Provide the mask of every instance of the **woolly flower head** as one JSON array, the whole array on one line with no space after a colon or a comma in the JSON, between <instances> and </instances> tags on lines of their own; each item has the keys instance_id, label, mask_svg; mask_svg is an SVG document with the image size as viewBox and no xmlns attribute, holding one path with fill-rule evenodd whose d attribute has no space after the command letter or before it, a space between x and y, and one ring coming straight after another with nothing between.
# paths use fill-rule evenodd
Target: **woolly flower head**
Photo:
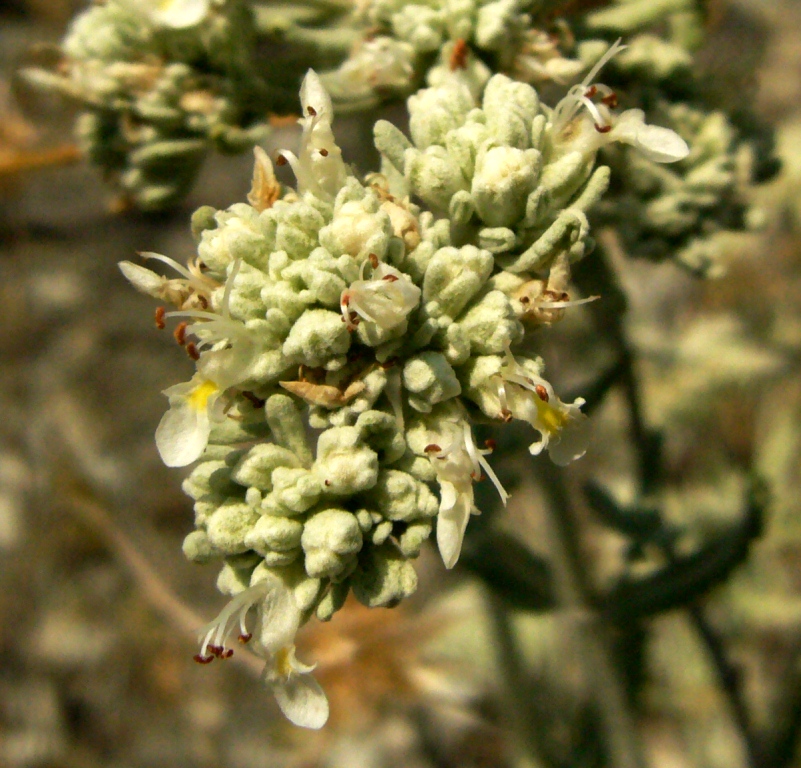
<instances>
[{"instance_id":1,"label":"woolly flower head","mask_svg":"<svg viewBox=\"0 0 801 768\"><path fill-rule=\"evenodd\" d=\"M582 432L581 400L564 405L542 375L542 361L518 363L510 351L523 340L532 309L522 301L540 283L567 294L569 272L567 255L546 264L549 282L523 269L506 270L502 252L483 247L484 229L475 242L452 242L452 222L421 211L391 175L374 175L367 185L351 174L333 137L331 102L316 73L310 71L301 88L302 134L299 154L278 153L295 171L297 190L284 189L276 180L269 156L258 150L249 202L221 211L200 208L193 219L199 254L186 269L164 256L149 254L180 274L170 279L129 261L120 268L136 288L177 308L156 310L157 326L175 321L175 338L197 365L192 379L166 389L169 406L156 431L156 445L168 466L195 465L182 487L194 499L196 529L184 539L184 553L195 562L221 561L218 586L232 600L200 634L199 664L225 659L235 651L229 640L237 636L265 660L263 679L286 716L297 725L318 729L328 718L328 703L309 666L295 658L295 635L312 616L327 622L351 594L367 607L392 607L413 593L418 582L412 563L433 533L445 568L455 567L470 518L476 512L474 484L489 480L505 504L509 495L491 467L492 444L476 445L472 420L478 408L501 428L510 417L526 420L541 433L531 452L547 449L558 464L580 457L585 446L569 437ZM487 147L474 164L476 209L491 223L512 225L529 210L491 169L494 158L503 156L518 185L536 185L536 174L524 172L525 161L540 162L539 148ZM493 127L502 132L508 106L521 130L521 145L534 142L533 115L539 108L531 88L505 79L490 81L485 102L498 108ZM465 91L461 106L434 99L442 126L420 126L426 141L439 141L448 130L458 130L473 98ZM534 299L538 312L563 312L580 301ZM567 219L583 238L590 223L577 207ZM478 122L474 134L484 141L489 128Z\"/></svg>"}]
</instances>

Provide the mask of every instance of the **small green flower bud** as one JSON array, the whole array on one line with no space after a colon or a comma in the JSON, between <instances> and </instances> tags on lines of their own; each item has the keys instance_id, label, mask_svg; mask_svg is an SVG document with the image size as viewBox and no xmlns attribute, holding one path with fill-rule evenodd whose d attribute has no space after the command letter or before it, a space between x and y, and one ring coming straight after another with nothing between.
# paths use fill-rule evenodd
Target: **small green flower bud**
<instances>
[{"instance_id":1,"label":"small green flower bud","mask_svg":"<svg viewBox=\"0 0 801 768\"><path fill-rule=\"evenodd\" d=\"M418 411L425 412L430 412L433 405L459 395L461 388L452 368L442 354L437 352L427 351L413 357L406 362L403 369L403 384L409 392L409 404Z\"/></svg>"},{"instance_id":2,"label":"small green flower bud","mask_svg":"<svg viewBox=\"0 0 801 768\"><path fill-rule=\"evenodd\" d=\"M420 482L407 473L392 469L380 471L376 485L369 493L368 497L372 505L381 510L382 515L389 520L396 520L409 522L421 518L432 517L437 514L439 502L426 485Z\"/></svg>"},{"instance_id":3,"label":"small green flower bud","mask_svg":"<svg viewBox=\"0 0 801 768\"><path fill-rule=\"evenodd\" d=\"M230 555L246 552L250 547L244 542L247 534L259 518L259 514L247 504L235 501L223 503L208 519L206 525L206 529L209 541L214 548L223 554Z\"/></svg>"},{"instance_id":4,"label":"small green flower bud","mask_svg":"<svg viewBox=\"0 0 801 768\"><path fill-rule=\"evenodd\" d=\"M534 189L538 176L540 157L539 151L532 149L522 150L505 146L484 148L479 154L476 161L476 172L473 178L471 193L479 215L486 224L497 227L514 225L523 217L529 193Z\"/></svg>"},{"instance_id":5,"label":"small green flower bud","mask_svg":"<svg viewBox=\"0 0 801 768\"><path fill-rule=\"evenodd\" d=\"M292 362L301 363L312 368L321 366L332 357L344 355L348 351L350 344L350 335L339 313L322 309L312 309L306 311L293 326L283 346L283 353Z\"/></svg>"},{"instance_id":6,"label":"small green flower bud","mask_svg":"<svg viewBox=\"0 0 801 768\"><path fill-rule=\"evenodd\" d=\"M407 176L414 191L426 204L437 211L449 212L450 200L459 190L468 190L469 185L458 163L443 147L435 145L427 147L423 152L413 149L407 150L405 157L406 162Z\"/></svg>"},{"instance_id":7,"label":"small green flower bud","mask_svg":"<svg viewBox=\"0 0 801 768\"><path fill-rule=\"evenodd\" d=\"M379 546L385 542L392 533L393 527L393 523L388 520L384 520L377 525L372 531L370 535L370 540L373 545Z\"/></svg>"},{"instance_id":8,"label":"small green flower bud","mask_svg":"<svg viewBox=\"0 0 801 768\"><path fill-rule=\"evenodd\" d=\"M294 453L280 446L270 443L260 443L251 448L239 461L231 473L232 479L241 485L249 487L251 486L263 491L271 491L273 486L272 481L272 473L278 467L300 467L300 462Z\"/></svg>"},{"instance_id":9,"label":"small green flower bud","mask_svg":"<svg viewBox=\"0 0 801 768\"><path fill-rule=\"evenodd\" d=\"M517 343L523 337L523 327L517 319L509 298L500 291L491 291L482 298L480 302L471 307L459 321L459 325L470 342L473 353L482 354L500 354L508 347Z\"/></svg>"},{"instance_id":10,"label":"small green flower bud","mask_svg":"<svg viewBox=\"0 0 801 768\"><path fill-rule=\"evenodd\" d=\"M430 262L423 283L423 301L429 314L434 317L445 316L452 318L457 317L472 298L476 295L492 272L494 261L490 253L469 245L461 248L447 247L438 250Z\"/></svg>"},{"instance_id":11,"label":"small green flower bud","mask_svg":"<svg viewBox=\"0 0 801 768\"><path fill-rule=\"evenodd\" d=\"M406 558L416 558L420 553L422 546L429 537L433 528L432 523L428 520L417 520L410 523L398 538L398 544L401 551Z\"/></svg>"},{"instance_id":12,"label":"small green flower bud","mask_svg":"<svg viewBox=\"0 0 801 768\"><path fill-rule=\"evenodd\" d=\"M204 564L210 561L219 555L212 546L205 531L201 530L195 530L187 535L184 539L183 544L183 551L186 558L191 561L200 564Z\"/></svg>"},{"instance_id":13,"label":"small green flower bud","mask_svg":"<svg viewBox=\"0 0 801 768\"><path fill-rule=\"evenodd\" d=\"M329 429L320 435L317 446L317 459L314 465L314 472L323 486L324 492L336 495L351 495L370 488L375 485L378 473L378 455L362 442L360 430L355 427L342 426Z\"/></svg>"},{"instance_id":14,"label":"small green flower bud","mask_svg":"<svg viewBox=\"0 0 801 768\"><path fill-rule=\"evenodd\" d=\"M498 74L492 77L486 87L482 102L482 109L487 118L487 127L490 135L500 144L521 150L529 149L532 145L531 125L539 113L539 99L535 89L524 83L514 81L503 75Z\"/></svg>"},{"instance_id":15,"label":"small green flower bud","mask_svg":"<svg viewBox=\"0 0 801 768\"><path fill-rule=\"evenodd\" d=\"M416 51L426 53L438 51L442 45L443 39L443 20L440 12L424 5L410 4L401 6L401 10L393 15L391 20L393 32L397 37L411 44Z\"/></svg>"},{"instance_id":16,"label":"small green flower bud","mask_svg":"<svg viewBox=\"0 0 801 768\"><path fill-rule=\"evenodd\" d=\"M433 145L444 145L447 132L462 125L467 114L475 105L468 88L455 84L449 87L433 88L424 89L409 97L408 106L410 117L409 125L411 136L416 147L423 150Z\"/></svg>"},{"instance_id":17,"label":"small green flower bud","mask_svg":"<svg viewBox=\"0 0 801 768\"><path fill-rule=\"evenodd\" d=\"M276 442L296 455L304 467L310 467L312 463L312 457L302 417L291 397L287 395L274 395L266 400L265 411L270 429Z\"/></svg>"},{"instance_id":18,"label":"small green flower bud","mask_svg":"<svg viewBox=\"0 0 801 768\"><path fill-rule=\"evenodd\" d=\"M248 533L245 538L245 543L248 547L263 555L271 551L287 552L298 547L301 542L301 535L303 531L303 523L295 519L283 517L275 517L268 515L262 515Z\"/></svg>"},{"instance_id":19,"label":"small green flower bud","mask_svg":"<svg viewBox=\"0 0 801 768\"><path fill-rule=\"evenodd\" d=\"M359 564L351 579L351 586L354 594L361 603L369 607L392 607L413 593L417 587L417 576L413 567L397 549L393 544L386 543L381 546L368 548L360 559Z\"/></svg>"},{"instance_id":20,"label":"small green flower bud","mask_svg":"<svg viewBox=\"0 0 801 768\"><path fill-rule=\"evenodd\" d=\"M273 491L271 495L274 502L284 509L291 513L303 513L316 504L319 499L321 492L320 482L316 475L307 469L293 469L285 467L279 467L273 473Z\"/></svg>"},{"instance_id":21,"label":"small green flower bud","mask_svg":"<svg viewBox=\"0 0 801 768\"><path fill-rule=\"evenodd\" d=\"M316 613L317 618L322 621L329 621L333 616L345 603L350 587L347 581L338 582L332 583L328 591L317 606Z\"/></svg>"},{"instance_id":22,"label":"small green flower bud","mask_svg":"<svg viewBox=\"0 0 801 768\"><path fill-rule=\"evenodd\" d=\"M301 541L305 556L306 573L313 577L332 577L343 571L347 564L349 556L359 552L362 546L362 532L355 517L352 513L339 509L326 509L311 516L305 523Z\"/></svg>"}]
</instances>

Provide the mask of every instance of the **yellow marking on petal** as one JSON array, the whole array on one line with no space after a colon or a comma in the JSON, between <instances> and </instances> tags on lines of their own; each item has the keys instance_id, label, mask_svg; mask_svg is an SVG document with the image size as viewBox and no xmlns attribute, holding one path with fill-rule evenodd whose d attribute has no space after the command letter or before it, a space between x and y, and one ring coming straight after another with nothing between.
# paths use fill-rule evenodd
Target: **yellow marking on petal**
<instances>
[{"instance_id":1,"label":"yellow marking on petal","mask_svg":"<svg viewBox=\"0 0 801 768\"><path fill-rule=\"evenodd\" d=\"M289 678L288 677L294 672L292 663L294 654L293 651L293 646L288 645L277 651L275 655L275 671L281 676Z\"/></svg>"},{"instance_id":2,"label":"yellow marking on petal","mask_svg":"<svg viewBox=\"0 0 801 768\"><path fill-rule=\"evenodd\" d=\"M554 407L548 402L543 401L537 396L535 400L539 416L542 422L544 429L552 436L561 431L569 420L567 412L558 409Z\"/></svg>"},{"instance_id":3,"label":"yellow marking on petal","mask_svg":"<svg viewBox=\"0 0 801 768\"><path fill-rule=\"evenodd\" d=\"M216 384L208 379L204 380L196 387L192 391L188 396L187 400L191 408L197 411L207 410L209 398L220 391Z\"/></svg>"}]
</instances>

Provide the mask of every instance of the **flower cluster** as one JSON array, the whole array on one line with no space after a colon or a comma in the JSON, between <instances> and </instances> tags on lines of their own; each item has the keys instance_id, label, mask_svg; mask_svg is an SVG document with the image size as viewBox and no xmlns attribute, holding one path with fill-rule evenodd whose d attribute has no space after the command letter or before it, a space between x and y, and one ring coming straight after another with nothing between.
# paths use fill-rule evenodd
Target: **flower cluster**
<instances>
[{"instance_id":1,"label":"flower cluster","mask_svg":"<svg viewBox=\"0 0 801 768\"><path fill-rule=\"evenodd\" d=\"M714 104L708 83L702 83L693 72L693 50L699 41L701 21L691 22L691 11L683 0L661 3L617 1L586 16L587 29L598 33L627 36L627 48L610 62L609 80L624 93L635 93L660 123L676 132L693 150L669 169L657 164L661 159L646 152L625 149L604 154L618 182L594 212L599 225L613 227L628 254L658 260L670 258L697 274L712 276L724 270L721 233L756 227L762 217L751 205L753 185L768 180L778 169L769 130L756 115L747 115L742 108L737 119L726 115L726 103ZM630 109L615 122L610 133L619 133L625 115L637 112ZM667 26L676 30L667 40L657 34Z\"/></svg>"},{"instance_id":2,"label":"flower cluster","mask_svg":"<svg viewBox=\"0 0 801 768\"><path fill-rule=\"evenodd\" d=\"M79 104L82 110L76 126L77 137L85 155L111 178L126 200L144 209L157 209L173 203L188 191L208 151L213 147L229 152L248 148L265 136L264 116L277 97L255 69L253 21L251 6L243 0L150 0L143 2L110 0L93 5L72 22L62 46L62 59L56 71L29 70L29 79L62 93Z\"/></svg>"},{"instance_id":3,"label":"flower cluster","mask_svg":"<svg viewBox=\"0 0 801 768\"><path fill-rule=\"evenodd\" d=\"M458 3L435 0L412 4L391 0L369 0L357 4L351 23L363 33L344 63L338 69L322 75L336 103L350 108L370 106L388 95L409 92L425 79L434 86L455 72L478 96L491 71L507 73L522 81L568 83L582 72L584 65L580 60L566 56L564 51L574 48L573 37L564 23L553 25L549 21L564 3L512 2L508 0L467 0Z\"/></svg>"},{"instance_id":4,"label":"flower cluster","mask_svg":"<svg viewBox=\"0 0 801 768\"><path fill-rule=\"evenodd\" d=\"M563 465L583 455L588 437L581 399L564 404L545 377L542 360L525 351L526 328L552 323L580 300L570 298L570 263L583 255L588 240L586 210L605 190L609 169L593 170L596 151L606 141L627 141L653 156L674 160L683 147L676 135L632 120L590 100L604 88L584 83L553 110L542 105L534 88L497 75L488 81L480 107L459 77L410 98L412 143L386 122L375 128L386 171L360 182L346 166L332 130L332 103L318 76L310 70L301 88L302 134L299 153L280 152L278 162L292 166L297 190L282 190L265 153L258 151L250 202L219 211L200 209L192 222L199 239L198 258L185 269L163 256L147 254L174 267L181 276L168 279L129 261L120 265L135 287L176 308L157 310L157 325L176 320L175 337L197 363L193 379L165 390L170 405L156 432L161 458L172 467L198 462L183 487L194 500L196 530L185 539L185 554L194 561L223 560L217 586L233 600L201 636L200 663L229 656L228 637L237 630L266 659L265 678L285 714L296 724L319 728L328 716L325 695L294 654L294 634L312 615L328 621L351 593L366 606L393 606L414 591L417 579L411 563L433 530L446 568L457 564L470 515L475 514L474 485L488 477L505 503L508 495L491 468L492 443L478 447L471 426L477 417L502 425L513 419L528 422L539 436L529 448ZM602 139L588 143L586 121ZM255 609L255 628L247 630L246 614ZM431 210L411 204L412 193Z\"/></svg>"}]
</instances>

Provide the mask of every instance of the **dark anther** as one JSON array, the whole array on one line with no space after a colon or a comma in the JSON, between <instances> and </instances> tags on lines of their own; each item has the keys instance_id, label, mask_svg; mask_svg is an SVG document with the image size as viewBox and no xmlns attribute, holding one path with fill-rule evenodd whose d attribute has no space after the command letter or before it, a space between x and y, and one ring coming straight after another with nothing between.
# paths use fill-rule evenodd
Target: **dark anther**
<instances>
[{"instance_id":1,"label":"dark anther","mask_svg":"<svg viewBox=\"0 0 801 768\"><path fill-rule=\"evenodd\" d=\"M204 295L198 294L197 295L196 293L198 302L202 310L203 309L207 309L208 307L208 302Z\"/></svg>"},{"instance_id":2,"label":"dark anther","mask_svg":"<svg viewBox=\"0 0 801 768\"><path fill-rule=\"evenodd\" d=\"M500 413L500 417L503 421L509 423L512 419L512 414L510 410L503 408Z\"/></svg>"},{"instance_id":3,"label":"dark anther","mask_svg":"<svg viewBox=\"0 0 801 768\"><path fill-rule=\"evenodd\" d=\"M252 638L252 633L243 633L245 634L240 634L238 638L239 642L243 644L247 644Z\"/></svg>"},{"instance_id":4,"label":"dark anther","mask_svg":"<svg viewBox=\"0 0 801 768\"><path fill-rule=\"evenodd\" d=\"M548 393L546 389L543 385L537 385L535 388L535 392L542 401L547 402L549 401L549 397Z\"/></svg>"},{"instance_id":5,"label":"dark anther","mask_svg":"<svg viewBox=\"0 0 801 768\"><path fill-rule=\"evenodd\" d=\"M278 166L283 166L287 164L288 162L285 156L278 154L275 160L275 164Z\"/></svg>"},{"instance_id":6,"label":"dark anther","mask_svg":"<svg viewBox=\"0 0 801 768\"><path fill-rule=\"evenodd\" d=\"M601 99L602 103L611 108L617 108L618 104L617 94L613 92Z\"/></svg>"},{"instance_id":7,"label":"dark anther","mask_svg":"<svg viewBox=\"0 0 801 768\"><path fill-rule=\"evenodd\" d=\"M496 449L497 445L496 441L494 439L488 438L490 439L485 440L485 447L490 450L493 451Z\"/></svg>"},{"instance_id":8,"label":"dark anther","mask_svg":"<svg viewBox=\"0 0 801 768\"><path fill-rule=\"evenodd\" d=\"M331 485L331 481L327 479L324 482L324 484L326 487L330 487Z\"/></svg>"},{"instance_id":9,"label":"dark anther","mask_svg":"<svg viewBox=\"0 0 801 768\"><path fill-rule=\"evenodd\" d=\"M379 261L378 257L375 253L370 253L368 257L371 265L374 269L378 267Z\"/></svg>"},{"instance_id":10,"label":"dark anther","mask_svg":"<svg viewBox=\"0 0 801 768\"><path fill-rule=\"evenodd\" d=\"M187 343L185 348L188 355L192 360L196 361L200 359L200 354L195 343L192 342Z\"/></svg>"},{"instance_id":11,"label":"dark anther","mask_svg":"<svg viewBox=\"0 0 801 768\"><path fill-rule=\"evenodd\" d=\"M314 117L317 116L317 112L312 106L308 106L307 108L307 112L310 116Z\"/></svg>"},{"instance_id":12,"label":"dark anther","mask_svg":"<svg viewBox=\"0 0 801 768\"><path fill-rule=\"evenodd\" d=\"M595 85L591 85L585 92L585 97L588 98L593 98L597 93L597 88Z\"/></svg>"},{"instance_id":13,"label":"dark anther","mask_svg":"<svg viewBox=\"0 0 801 768\"><path fill-rule=\"evenodd\" d=\"M204 656L197 654L193 656L194 661L200 664L207 664L211 663L214 659L213 655L208 656Z\"/></svg>"},{"instance_id":14,"label":"dark anther","mask_svg":"<svg viewBox=\"0 0 801 768\"><path fill-rule=\"evenodd\" d=\"M424 448L424 452L429 453L438 453L442 450L440 446L436 444L429 444Z\"/></svg>"},{"instance_id":15,"label":"dark anther","mask_svg":"<svg viewBox=\"0 0 801 768\"><path fill-rule=\"evenodd\" d=\"M597 132L604 134L609 132L613 129L611 125L607 126L600 126L596 124L595 123L595 128Z\"/></svg>"},{"instance_id":16,"label":"dark anther","mask_svg":"<svg viewBox=\"0 0 801 768\"><path fill-rule=\"evenodd\" d=\"M456 39L449 61L449 66L451 71L455 71L458 69L466 69L467 59L469 50L467 42L463 39Z\"/></svg>"},{"instance_id":17,"label":"dark anther","mask_svg":"<svg viewBox=\"0 0 801 768\"><path fill-rule=\"evenodd\" d=\"M220 658L223 659L227 659L231 657L234 653L233 649L226 649L220 654Z\"/></svg>"},{"instance_id":18,"label":"dark anther","mask_svg":"<svg viewBox=\"0 0 801 768\"><path fill-rule=\"evenodd\" d=\"M184 346L186 343L186 331L188 326L187 322L180 322L176 327L174 331L174 337L176 341L180 346Z\"/></svg>"},{"instance_id":19,"label":"dark anther","mask_svg":"<svg viewBox=\"0 0 801 768\"><path fill-rule=\"evenodd\" d=\"M390 282L394 282L398 280L399 279L397 276L390 274L386 275L382 278L385 281Z\"/></svg>"},{"instance_id":20,"label":"dark anther","mask_svg":"<svg viewBox=\"0 0 801 768\"><path fill-rule=\"evenodd\" d=\"M209 644L206 649L215 657L219 657L223 654L225 650L224 646L218 646Z\"/></svg>"},{"instance_id":21,"label":"dark anther","mask_svg":"<svg viewBox=\"0 0 801 768\"><path fill-rule=\"evenodd\" d=\"M522 296L520 299L520 303L525 305L530 303L530 298L527 296Z\"/></svg>"},{"instance_id":22,"label":"dark anther","mask_svg":"<svg viewBox=\"0 0 801 768\"><path fill-rule=\"evenodd\" d=\"M165 308L162 306L158 306L155 311L155 322L156 326L159 330L163 330L165 327Z\"/></svg>"},{"instance_id":23,"label":"dark anther","mask_svg":"<svg viewBox=\"0 0 801 768\"><path fill-rule=\"evenodd\" d=\"M329 154L328 150L324 148L322 148L319 150L319 154L324 157L327 157Z\"/></svg>"}]
</instances>

